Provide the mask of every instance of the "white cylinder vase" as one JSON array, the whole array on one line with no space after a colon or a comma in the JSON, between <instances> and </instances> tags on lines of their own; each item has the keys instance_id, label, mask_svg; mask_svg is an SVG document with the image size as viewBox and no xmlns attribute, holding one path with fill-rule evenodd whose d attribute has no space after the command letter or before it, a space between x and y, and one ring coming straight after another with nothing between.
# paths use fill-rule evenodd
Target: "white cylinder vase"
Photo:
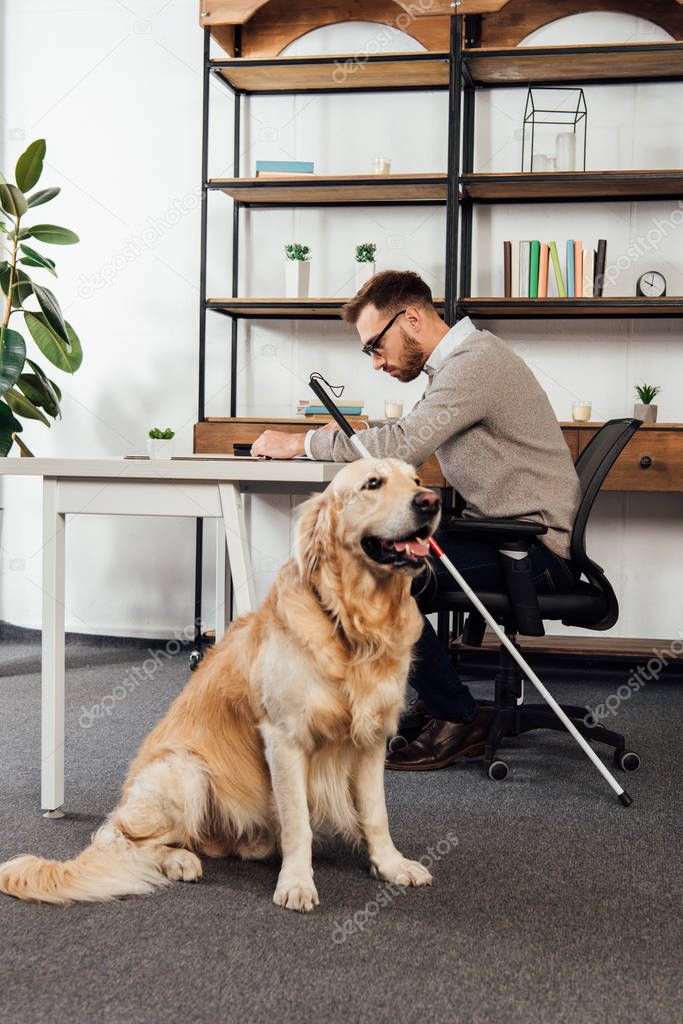
<instances>
[{"instance_id":1,"label":"white cylinder vase","mask_svg":"<svg viewBox=\"0 0 683 1024\"><path fill-rule=\"evenodd\" d=\"M168 438L164 439L156 438L147 438L147 446L150 459L154 460L165 459L167 460L173 458L174 446L174 438Z\"/></svg>"},{"instance_id":2,"label":"white cylinder vase","mask_svg":"<svg viewBox=\"0 0 683 1024\"><path fill-rule=\"evenodd\" d=\"M285 267L285 297L290 298L306 298L309 294L310 268L310 261L306 260L291 260L287 259Z\"/></svg>"},{"instance_id":3,"label":"white cylinder vase","mask_svg":"<svg viewBox=\"0 0 683 1024\"><path fill-rule=\"evenodd\" d=\"M355 281L356 292L369 280L375 276L376 268L375 261L371 262L356 262Z\"/></svg>"}]
</instances>

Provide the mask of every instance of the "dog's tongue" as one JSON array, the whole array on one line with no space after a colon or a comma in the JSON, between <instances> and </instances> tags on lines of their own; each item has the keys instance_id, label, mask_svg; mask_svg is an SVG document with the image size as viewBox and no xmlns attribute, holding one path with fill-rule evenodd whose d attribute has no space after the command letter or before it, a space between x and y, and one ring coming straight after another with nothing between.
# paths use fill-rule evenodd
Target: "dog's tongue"
<instances>
[{"instance_id":1,"label":"dog's tongue","mask_svg":"<svg viewBox=\"0 0 683 1024\"><path fill-rule=\"evenodd\" d=\"M398 552L406 551L410 557L425 557L429 552L429 547L427 543L416 539L404 542L395 542L393 546Z\"/></svg>"}]
</instances>

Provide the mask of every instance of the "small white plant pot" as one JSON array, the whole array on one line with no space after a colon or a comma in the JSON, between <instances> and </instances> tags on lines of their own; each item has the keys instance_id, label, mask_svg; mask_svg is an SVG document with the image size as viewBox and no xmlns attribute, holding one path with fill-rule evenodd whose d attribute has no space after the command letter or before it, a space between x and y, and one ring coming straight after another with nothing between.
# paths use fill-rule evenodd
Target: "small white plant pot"
<instances>
[{"instance_id":1,"label":"small white plant pot","mask_svg":"<svg viewBox=\"0 0 683 1024\"><path fill-rule=\"evenodd\" d=\"M147 438L147 446L150 459L155 460L169 460L173 457L174 443L174 438L166 439L157 439Z\"/></svg>"},{"instance_id":2,"label":"small white plant pot","mask_svg":"<svg viewBox=\"0 0 683 1024\"><path fill-rule=\"evenodd\" d=\"M634 409L634 418L638 419L646 423L653 423L657 421L658 406L651 404L635 404Z\"/></svg>"},{"instance_id":3,"label":"small white plant pot","mask_svg":"<svg viewBox=\"0 0 683 1024\"><path fill-rule=\"evenodd\" d=\"M369 280L375 276L376 268L375 261L371 262L356 262L355 279L356 292Z\"/></svg>"},{"instance_id":4,"label":"small white plant pot","mask_svg":"<svg viewBox=\"0 0 683 1024\"><path fill-rule=\"evenodd\" d=\"M309 294L310 268L310 261L306 260L293 260L287 259L285 267L285 297L290 298L306 298Z\"/></svg>"}]
</instances>

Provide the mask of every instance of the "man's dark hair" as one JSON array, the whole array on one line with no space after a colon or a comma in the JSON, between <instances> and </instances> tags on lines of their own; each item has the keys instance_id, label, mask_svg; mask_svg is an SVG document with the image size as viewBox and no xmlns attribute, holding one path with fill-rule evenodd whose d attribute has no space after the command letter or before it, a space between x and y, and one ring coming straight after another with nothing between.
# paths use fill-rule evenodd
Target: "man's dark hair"
<instances>
[{"instance_id":1,"label":"man's dark hair","mask_svg":"<svg viewBox=\"0 0 683 1024\"><path fill-rule=\"evenodd\" d=\"M354 297L345 304L342 310L343 319L350 324L355 325L363 309L369 304L373 304L380 312L391 315L406 307L414 306L434 311L432 293L429 287L416 272L388 270L376 275L363 285Z\"/></svg>"}]
</instances>

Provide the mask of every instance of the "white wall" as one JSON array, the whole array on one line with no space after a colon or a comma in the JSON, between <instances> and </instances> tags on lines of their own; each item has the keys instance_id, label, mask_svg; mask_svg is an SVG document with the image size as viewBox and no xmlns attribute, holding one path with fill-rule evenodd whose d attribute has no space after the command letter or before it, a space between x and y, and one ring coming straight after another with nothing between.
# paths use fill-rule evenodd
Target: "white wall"
<instances>
[{"instance_id":1,"label":"white wall","mask_svg":"<svg viewBox=\"0 0 683 1024\"><path fill-rule=\"evenodd\" d=\"M174 426L181 448L189 451L196 410L202 37L193 0L93 0L72 3L4 0L0 166L8 170L28 142L44 135L49 145L44 183L61 185L64 193L48 208L50 220L78 230L81 245L55 250L60 276L54 289L84 342L85 362L73 379L54 371L64 393L64 419L50 430L27 424L23 436L37 455L108 456L142 450L149 425ZM193 522L79 517L69 521L67 536L67 628L83 632L159 636L184 627L193 617ZM444 170L446 157L446 98L444 92L399 95L255 97L246 100L242 174L252 173L256 158L314 159L321 174L366 171L374 154L390 155L396 171ZM662 382L660 420L682 421L683 356L679 322L501 322L488 325L522 352L547 391L558 417L568 418L573 397L591 397L598 417L630 414L635 380ZM444 212L442 208L258 211L245 214L242 295L279 295L283 288L282 244L295 238L313 246L312 295L347 295L353 290L352 246L368 239L378 243L378 268L415 268L439 294L443 292ZM674 637L682 625L679 606L683 497L606 494L600 498L590 533L591 554L607 568L623 605L616 635ZM314 367L365 396L370 415L382 415L384 397L400 396L409 408L422 389L373 376L347 327L327 322L240 325L239 414L288 415ZM665 203L483 208L476 213L474 294L501 294L501 239L510 237L609 238L608 257L615 257L678 207ZM680 84L588 88L589 168L681 167ZM5 480L0 486L0 503L6 510L1 539L0 618L23 626L40 626L40 491L34 481ZM478 170L518 169L524 90L501 90L478 94ZM251 512L259 593L263 594L288 552L291 536L290 499L253 500ZM534 33L534 44L666 38L664 33L638 18L591 13L570 18ZM645 269L662 268L672 293L682 293L681 227L673 228L624 271L607 294L633 294L635 278ZM231 203L220 194L210 199L209 295L229 294ZM361 52L386 33L376 25L357 23L320 30L291 46L290 53ZM209 319L207 413L225 416L228 402L228 322L217 316ZM226 90L213 86L211 175L232 174L232 100ZM205 618L211 622L211 557L207 557ZM391 50L420 49L414 41L396 32Z\"/></svg>"}]
</instances>

